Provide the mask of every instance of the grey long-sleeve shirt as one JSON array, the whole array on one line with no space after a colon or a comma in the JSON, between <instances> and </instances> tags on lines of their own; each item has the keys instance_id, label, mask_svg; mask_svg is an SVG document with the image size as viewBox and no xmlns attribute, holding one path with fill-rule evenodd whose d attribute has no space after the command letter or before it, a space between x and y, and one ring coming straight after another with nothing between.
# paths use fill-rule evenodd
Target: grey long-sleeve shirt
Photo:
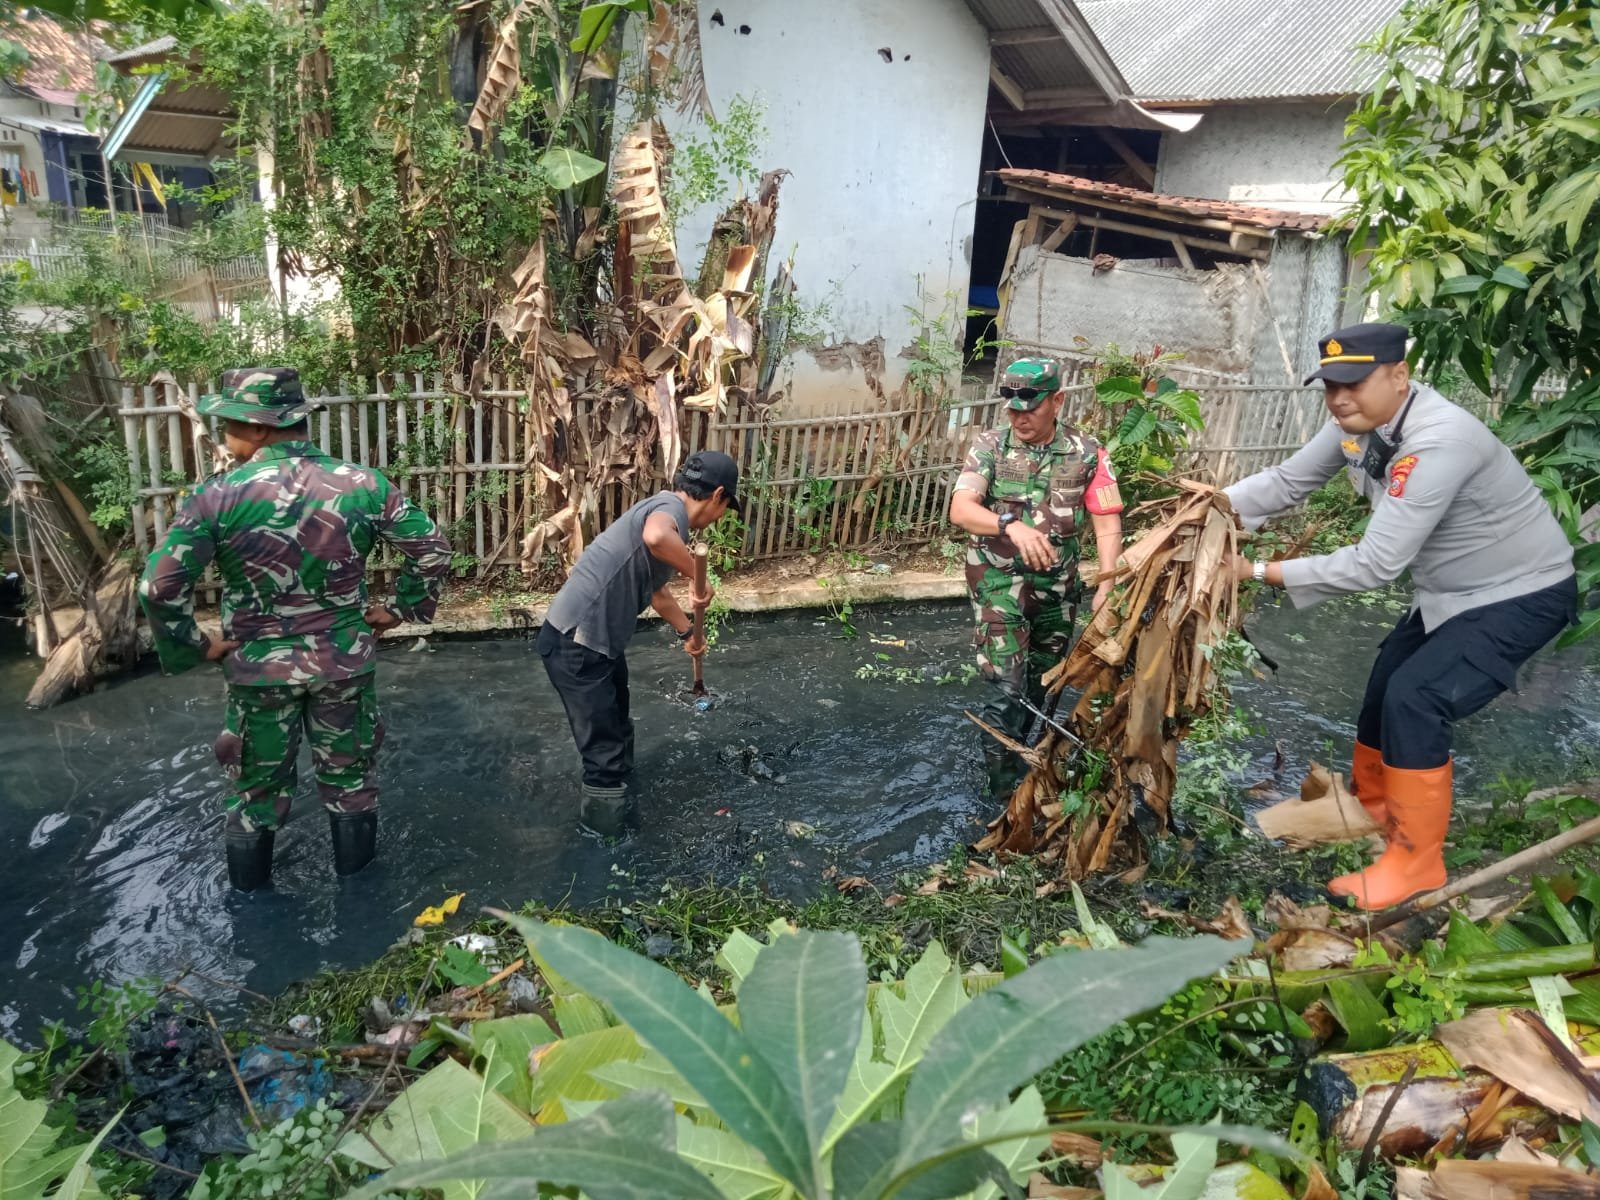
<instances>
[{"instance_id":1,"label":"grey long-sleeve shirt","mask_svg":"<svg viewBox=\"0 0 1600 1200\"><path fill-rule=\"evenodd\" d=\"M1361 541L1326 555L1283 561L1284 585L1297 608L1387 584L1411 568L1416 604L1429 631L1461 612L1547 588L1574 574L1572 549L1543 497L1509 449L1483 423L1429 387L1418 384L1386 482L1373 481L1360 467L1369 435L1347 435L1332 420L1287 461L1242 480L1224 490L1248 530L1289 509L1346 468L1354 487L1372 502L1373 513Z\"/></svg>"}]
</instances>

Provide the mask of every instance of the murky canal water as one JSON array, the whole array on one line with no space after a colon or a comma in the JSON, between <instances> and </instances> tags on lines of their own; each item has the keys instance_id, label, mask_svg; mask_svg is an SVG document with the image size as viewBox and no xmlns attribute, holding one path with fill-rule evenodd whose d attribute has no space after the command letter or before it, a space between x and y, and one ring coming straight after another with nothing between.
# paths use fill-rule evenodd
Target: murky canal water
<instances>
[{"instance_id":1,"label":"murky canal water","mask_svg":"<svg viewBox=\"0 0 1600 1200\"><path fill-rule=\"evenodd\" d=\"M641 632L631 653L643 829L621 844L607 845L577 830L576 752L530 641L440 641L424 651L386 650L379 682L388 725L379 862L350 881L333 877L326 827L305 772L295 820L279 838L274 891L241 897L227 890L220 847L219 780L210 745L221 720L221 682L204 670L169 679L148 670L43 714L20 706L34 667L16 656L0 662L0 1034L32 1041L42 1019L73 1015L75 987L96 978L170 977L188 966L268 993L325 965L354 965L380 954L423 906L464 890L468 906L649 894L666 878L757 878L797 896L820 886L824 869L881 877L942 857L955 842L972 840L984 815L976 734L961 712L981 700L982 683L934 683L970 660L966 608L953 605L907 610L856 610L857 639L839 638L839 624L812 614L740 619L707 659L708 681L723 697L711 712L696 713L675 698L688 681L688 661L659 629ZM1279 608L1257 615L1252 634L1283 669L1239 695L1265 729L1249 748L1265 761L1280 744L1291 767L1348 744L1358 697L1377 642L1396 615L1389 608L1348 603L1305 614ZM1525 671L1522 690L1462 727L1457 742L1463 791L1503 773L1555 780L1593 758L1600 743L1600 649L1543 655ZM918 673L915 683L892 676L902 666Z\"/></svg>"}]
</instances>

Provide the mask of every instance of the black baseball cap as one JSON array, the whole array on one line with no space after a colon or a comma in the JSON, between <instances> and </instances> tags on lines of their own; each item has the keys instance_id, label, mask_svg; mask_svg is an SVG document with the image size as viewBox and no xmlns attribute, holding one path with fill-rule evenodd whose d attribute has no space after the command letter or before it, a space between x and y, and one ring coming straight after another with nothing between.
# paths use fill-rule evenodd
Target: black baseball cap
<instances>
[{"instance_id":1,"label":"black baseball cap","mask_svg":"<svg viewBox=\"0 0 1600 1200\"><path fill-rule=\"evenodd\" d=\"M690 456L681 467L677 477L678 483L695 483L712 490L720 486L731 510L737 513L742 512L742 505L737 493L739 473L735 460L725 453L714 451L701 451Z\"/></svg>"},{"instance_id":2,"label":"black baseball cap","mask_svg":"<svg viewBox=\"0 0 1600 1200\"><path fill-rule=\"evenodd\" d=\"M1386 323L1363 323L1334 331L1319 342L1320 368L1305 379L1307 385L1318 379L1340 384L1355 384L1366 378L1380 365L1405 361L1407 330L1404 326Z\"/></svg>"}]
</instances>

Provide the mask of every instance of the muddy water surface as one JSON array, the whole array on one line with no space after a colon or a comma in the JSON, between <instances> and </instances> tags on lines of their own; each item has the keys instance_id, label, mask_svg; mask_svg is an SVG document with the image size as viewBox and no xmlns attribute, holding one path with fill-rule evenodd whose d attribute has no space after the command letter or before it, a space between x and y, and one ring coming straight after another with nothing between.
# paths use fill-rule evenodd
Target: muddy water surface
<instances>
[{"instance_id":1,"label":"muddy water surface","mask_svg":"<svg viewBox=\"0 0 1600 1200\"><path fill-rule=\"evenodd\" d=\"M388 725L379 862L350 881L333 877L325 822L304 779L294 821L279 837L274 890L245 897L228 892L221 857L217 769L209 747L223 715L220 680L206 671L168 679L148 670L43 714L20 706L33 669L24 659L0 659L0 1035L32 1040L42 1019L73 1016L75 987L96 978L170 977L188 966L268 993L325 965L354 965L380 954L423 906L464 890L468 906L651 894L665 878L758 878L794 896L819 888L826 867L881 878L943 856L954 843L973 839L984 816L976 735L961 713L982 699L980 683L934 683L969 660L966 609L953 605L899 611L857 610L858 638L811 614L740 620L707 659L708 682L722 694L712 711L698 713L678 700L689 663L659 628L641 631L631 653L643 829L619 844L605 844L577 830L576 760L561 712L529 641L441 641L424 650L392 649L380 656L380 687ZM1248 749L1265 763L1278 744L1294 767L1350 740L1354 710L1375 646L1395 614L1381 606L1342 604L1311 615L1272 609L1253 621L1257 642L1283 665L1279 675L1240 692L1264 729ZM1600 746L1600 650L1544 654L1524 674L1523 690L1462 727L1457 744L1464 792L1504 772L1555 780ZM883 675L903 666L918 674L913 683Z\"/></svg>"}]
</instances>

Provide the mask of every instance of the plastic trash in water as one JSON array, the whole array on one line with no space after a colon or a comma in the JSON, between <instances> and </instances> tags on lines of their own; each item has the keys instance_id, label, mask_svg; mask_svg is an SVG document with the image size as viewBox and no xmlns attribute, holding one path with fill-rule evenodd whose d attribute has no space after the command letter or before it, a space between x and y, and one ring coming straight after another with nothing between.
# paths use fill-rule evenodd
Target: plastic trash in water
<instances>
[{"instance_id":1,"label":"plastic trash in water","mask_svg":"<svg viewBox=\"0 0 1600 1200\"><path fill-rule=\"evenodd\" d=\"M320 1019L310 1014L299 1014L290 1018L287 1023L288 1030L297 1036L311 1040L315 1040L320 1037L322 1030L322 1023Z\"/></svg>"},{"instance_id":2,"label":"plastic trash in water","mask_svg":"<svg viewBox=\"0 0 1600 1200\"><path fill-rule=\"evenodd\" d=\"M275 1124L288 1118L328 1094L331 1081L323 1059L307 1057L257 1044L246 1049L238 1058L238 1070L257 1112L267 1124Z\"/></svg>"}]
</instances>

